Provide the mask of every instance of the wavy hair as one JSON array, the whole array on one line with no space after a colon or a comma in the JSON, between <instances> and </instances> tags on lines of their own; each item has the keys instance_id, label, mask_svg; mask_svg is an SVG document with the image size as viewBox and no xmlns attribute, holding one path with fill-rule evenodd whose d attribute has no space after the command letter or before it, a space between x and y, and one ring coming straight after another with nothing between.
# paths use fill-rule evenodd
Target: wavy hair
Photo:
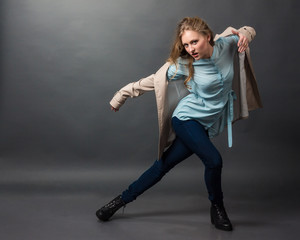
<instances>
[{"instance_id":1,"label":"wavy hair","mask_svg":"<svg viewBox=\"0 0 300 240\"><path fill-rule=\"evenodd\" d=\"M194 69L193 64L192 66L194 60L192 56L188 54L184 47L182 43L181 38L185 30L191 30L199 32L200 34L209 35L210 35L210 40L209 42L211 46L214 46L213 33L205 21L198 17L185 17L178 23L177 27L174 41L172 45L171 50L169 57L167 61L171 63L171 64L175 64L177 69L177 64L176 62L179 57L189 60L187 65L189 74L187 78L185 79L184 83L187 88L187 83L190 81L194 74Z\"/></svg>"}]
</instances>

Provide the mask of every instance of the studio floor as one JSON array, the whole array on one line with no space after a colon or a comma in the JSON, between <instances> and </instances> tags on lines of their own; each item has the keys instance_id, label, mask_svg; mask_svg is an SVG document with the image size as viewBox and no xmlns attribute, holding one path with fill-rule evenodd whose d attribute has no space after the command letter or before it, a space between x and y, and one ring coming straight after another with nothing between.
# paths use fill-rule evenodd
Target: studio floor
<instances>
[{"instance_id":1,"label":"studio floor","mask_svg":"<svg viewBox=\"0 0 300 240\"><path fill-rule=\"evenodd\" d=\"M285 196L288 191L285 192L256 187L250 189L250 185L245 185L240 189L228 187L226 200L225 202L228 214L234 226L234 231L228 232L215 229L210 223L209 212L209 203L205 195L204 187L199 183L199 192L194 191L196 185L192 185L190 181L195 176L186 177L185 181L176 181L182 171L177 171L164 182L146 192L135 201L127 205L123 214L122 209L116 213L109 222L99 222L95 215L95 211L118 194L117 187L123 184L116 184L130 181L130 179L111 180L111 186L107 188L109 180L97 181L93 182L93 173L83 181L66 180L67 174L62 174L65 176L64 181L58 175L50 182L45 173L36 178L22 175L15 182L9 181L1 183L0 220L1 226L0 239L11 240L19 239L26 240L70 240L95 240L112 240L116 239L147 240L161 239L180 240L198 239L205 240L219 240L223 239L250 240L290 240L298 239L300 232L300 220L298 199L290 194L288 202ZM106 172L106 176L115 174ZM27 182L22 180L27 178Z\"/></svg>"}]
</instances>

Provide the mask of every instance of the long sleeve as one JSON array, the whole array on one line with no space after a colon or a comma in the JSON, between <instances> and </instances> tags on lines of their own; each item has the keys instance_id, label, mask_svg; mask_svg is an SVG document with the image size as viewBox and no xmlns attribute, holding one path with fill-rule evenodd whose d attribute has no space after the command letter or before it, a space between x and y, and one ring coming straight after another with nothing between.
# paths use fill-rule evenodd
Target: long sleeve
<instances>
[{"instance_id":1,"label":"long sleeve","mask_svg":"<svg viewBox=\"0 0 300 240\"><path fill-rule=\"evenodd\" d=\"M118 109L123 105L128 97L137 97L148 91L150 91L154 90L154 74L151 75L145 78L140 79L139 81L130 83L125 86L118 91L116 92L114 96L110 102L110 105L115 108Z\"/></svg>"},{"instance_id":2,"label":"long sleeve","mask_svg":"<svg viewBox=\"0 0 300 240\"><path fill-rule=\"evenodd\" d=\"M256 33L255 29L249 26L244 26L238 29L234 29L236 28L230 27L226 28L226 30L220 34L216 34L214 40L216 40L220 37L225 36L232 35L232 30L235 30L243 34L248 39L249 43L253 40L256 35Z\"/></svg>"},{"instance_id":3,"label":"long sleeve","mask_svg":"<svg viewBox=\"0 0 300 240\"><path fill-rule=\"evenodd\" d=\"M167 78L169 81L178 80L183 78L187 76L188 75L187 68L187 67L182 64L178 63L176 65L174 64L170 65L170 66L167 71Z\"/></svg>"}]
</instances>

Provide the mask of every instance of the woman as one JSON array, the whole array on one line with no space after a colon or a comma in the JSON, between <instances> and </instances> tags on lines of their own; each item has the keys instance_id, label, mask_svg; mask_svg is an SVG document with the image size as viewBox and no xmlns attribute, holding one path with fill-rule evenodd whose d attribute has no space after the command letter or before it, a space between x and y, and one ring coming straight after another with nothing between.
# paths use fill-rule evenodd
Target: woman
<instances>
[{"instance_id":1,"label":"woman","mask_svg":"<svg viewBox=\"0 0 300 240\"><path fill-rule=\"evenodd\" d=\"M168 61L157 73L134 83L129 84L116 93L110 103L112 111L118 111L120 107L128 97L134 97L142 95L146 91L155 90L157 102L160 135L158 160L121 194L96 212L97 217L103 221L107 221L117 210L136 199L141 194L159 181L173 167L194 153L202 160L205 166L205 181L211 206L210 212L212 224L219 229L231 231L232 225L225 210L221 185L222 157L209 138L219 135L227 124L229 146L232 146L231 126L232 120L248 117L248 111L262 106L251 65L251 61L247 54L239 54L240 66L246 63L248 67L242 66L239 74L234 75L234 68L237 52L242 53L248 48L248 43L253 39L255 32L253 28L243 27L237 31L232 28L227 29L223 34L228 37L220 37L214 42L212 32L206 23L198 17L192 18L186 17L178 25L176 35ZM234 107L239 110L233 113L234 108L233 99L238 98L238 103ZM237 97L232 89L233 85L238 86ZM246 82L248 84L233 84L233 78L240 83ZM179 95L174 98L171 88ZM182 91L183 86L187 91Z\"/></svg>"}]
</instances>

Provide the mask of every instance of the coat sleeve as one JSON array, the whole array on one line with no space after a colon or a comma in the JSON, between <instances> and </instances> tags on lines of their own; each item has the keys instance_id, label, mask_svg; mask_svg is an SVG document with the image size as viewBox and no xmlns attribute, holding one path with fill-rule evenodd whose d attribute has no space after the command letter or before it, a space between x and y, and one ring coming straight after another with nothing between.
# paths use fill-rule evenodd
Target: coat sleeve
<instances>
[{"instance_id":1,"label":"coat sleeve","mask_svg":"<svg viewBox=\"0 0 300 240\"><path fill-rule=\"evenodd\" d=\"M254 28L247 26L243 26L245 27L240 27L242 28L238 29L238 32L242 33L247 39L248 39L249 43L253 40L256 34L256 32Z\"/></svg>"},{"instance_id":2,"label":"coat sleeve","mask_svg":"<svg viewBox=\"0 0 300 240\"><path fill-rule=\"evenodd\" d=\"M116 92L114 96L110 102L110 105L116 109L119 109L125 102L128 97L134 98L139 96L148 91L150 91L154 90L154 74L151 75L145 78L140 79L139 81L130 83L125 86L118 91Z\"/></svg>"},{"instance_id":3,"label":"coat sleeve","mask_svg":"<svg viewBox=\"0 0 300 240\"><path fill-rule=\"evenodd\" d=\"M232 30L235 30L241 33L247 38L249 43L253 40L256 34L255 28L247 26L243 26L242 28L236 29L232 27L228 27L225 31L220 34L216 34L215 39L213 40L217 40L220 37L224 37L232 34Z\"/></svg>"}]
</instances>

